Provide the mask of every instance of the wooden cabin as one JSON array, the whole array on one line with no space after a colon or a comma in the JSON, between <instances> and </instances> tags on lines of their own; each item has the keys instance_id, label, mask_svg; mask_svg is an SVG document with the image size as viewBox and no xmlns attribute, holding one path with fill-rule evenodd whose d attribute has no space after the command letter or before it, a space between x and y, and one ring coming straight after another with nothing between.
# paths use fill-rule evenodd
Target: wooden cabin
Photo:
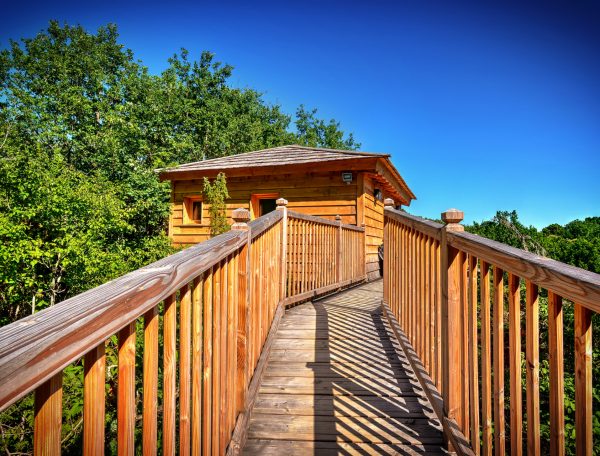
<instances>
[{"instance_id":1,"label":"wooden cabin","mask_svg":"<svg viewBox=\"0 0 600 456\"><path fill-rule=\"evenodd\" d=\"M276 198L287 198L289 210L334 220L339 214L343 223L365 226L366 271L370 279L379 277L378 248L383 242L383 230L384 198L391 198L399 205L409 205L415 196L391 162L389 154L380 154L289 145L181 165L161 171L160 179L171 181L171 194L172 208L169 223L169 234L175 245L186 245L198 243L209 238L210 219L207 206L203 201L202 190L204 177L213 178L220 172L225 173L230 198L227 202L227 214L230 224L232 211L240 207L250 210L252 219L276 209Z\"/></svg>"}]
</instances>

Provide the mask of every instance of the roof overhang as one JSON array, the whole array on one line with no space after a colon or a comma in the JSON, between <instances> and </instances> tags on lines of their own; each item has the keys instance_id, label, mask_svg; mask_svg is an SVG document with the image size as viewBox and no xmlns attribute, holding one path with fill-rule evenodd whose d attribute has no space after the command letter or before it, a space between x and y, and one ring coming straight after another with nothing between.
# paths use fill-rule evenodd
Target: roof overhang
<instances>
[{"instance_id":1,"label":"roof overhang","mask_svg":"<svg viewBox=\"0 0 600 456\"><path fill-rule=\"evenodd\" d=\"M410 205L411 200L417 199L387 156L379 155L380 156L367 157L363 156L349 159L332 160L315 163L297 163L265 166L255 165L251 167L225 167L218 169L190 170L183 168L173 168L159 171L159 177L161 181L189 180L215 177L221 172L225 173L227 177L243 177L262 176L278 174L295 174L313 172L344 171L366 172L385 189L388 194L393 195L396 204Z\"/></svg>"}]
</instances>

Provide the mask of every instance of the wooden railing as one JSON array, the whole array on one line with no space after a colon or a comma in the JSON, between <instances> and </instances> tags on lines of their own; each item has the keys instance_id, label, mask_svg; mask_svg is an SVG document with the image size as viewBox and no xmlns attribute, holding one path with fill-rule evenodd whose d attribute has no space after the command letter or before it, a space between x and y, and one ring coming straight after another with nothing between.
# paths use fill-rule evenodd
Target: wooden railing
<instances>
[{"instance_id":1,"label":"wooden railing","mask_svg":"<svg viewBox=\"0 0 600 456\"><path fill-rule=\"evenodd\" d=\"M287 212L286 201L280 198L277 210L249 223L249 211L242 209L234 210L234 224L231 231L177 253L0 329L0 412L33 391L35 397L33 450L37 454L59 454L61 449L61 428L63 413L63 370L69 365L83 363L83 453L96 455L103 454L109 429L105 429L107 399L116 403L117 425L116 438L119 455L132 455L141 444L144 454L156 454L160 442L163 454L236 454L243 444L245 428L265 363L268 347L284 310L284 306L364 279L364 230L317 218ZM107 346L118 359L116 377L107 383ZM159 422L163 425L159 440Z\"/></svg>"},{"instance_id":2,"label":"wooden railing","mask_svg":"<svg viewBox=\"0 0 600 456\"><path fill-rule=\"evenodd\" d=\"M318 295L336 290L366 278L364 228L351 225L342 224L338 215L336 222L317 217L289 211L287 254L288 262L287 266L288 272L286 304L302 301Z\"/></svg>"},{"instance_id":3,"label":"wooden railing","mask_svg":"<svg viewBox=\"0 0 600 456\"><path fill-rule=\"evenodd\" d=\"M548 448L551 454L565 454L565 410L563 339L563 307L574 306L574 337L575 429L576 451L577 455L591 455L593 451L592 430L592 313L600 313L600 275L567 265L464 232L461 224L463 212L450 210L442 214L445 225L431 222L393 209L393 201L386 200L384 223L384 302L403 332L400 336L418 356L420 379L441 418L449 444L458 452L466 454L503 455L509 446L511 454L522 454L525 446L527 454L536 455ZM542 447L540 432L540 297L542 290L546 290L548 306L548 336L550 441ZM522 384L522 351L525 347L525 385ZM506 417L506 385L510 393L510 409ZM525 314L525 340L522 340L521 314ZM526 399L525 414L522 405L523 385ZM505 342L505 323L508 327L508 348ZM505 385L505 371L509 372L509 384ZM520 298L524 288L525 299Z\"/></svg>"}]
</instances>

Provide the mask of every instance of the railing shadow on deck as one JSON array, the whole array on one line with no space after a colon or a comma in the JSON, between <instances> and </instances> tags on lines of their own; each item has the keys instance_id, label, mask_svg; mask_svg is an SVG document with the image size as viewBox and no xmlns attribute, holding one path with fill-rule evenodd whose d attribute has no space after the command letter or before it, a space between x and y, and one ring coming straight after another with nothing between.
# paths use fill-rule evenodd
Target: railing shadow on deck
<instances>
[{"instance_id":1,"label":"railing shadow on deck","mask_svg":"<svg viewBox=\"0 0 600 456\"><path fill-rule=\"evenodd\" d=\"M392 335L383 319L380 305L381 293L371 287L363 293L354 289L312 303L317 319L317 328L326 328L325 346L317 351L319 344L315 344L315 379L325 363L329 367L326 389L315 389L314 394L330 400L326 415L321 417L315 413L313 428L333 441L326 448L341 454L368 454L378 446L377 450L395 454L412 454L419 450L437 453L441 448L442 443L440 426L435 419L418 383L405 359L400 355L401 349L394 343ZM372 325L376 332L376 337L359 338L356 334Z\"/></svg>"},{"instance_id":2,"label":"railing shadow on deck","mask_svg":"<svg viewBox=\"0 0 600 456\"><path fill-rule=\"evenodd\" d=\"M194 246L0 329L0 412L31 393L35 393L32 450L40 454L61 454L63 403L63 369L72 364L83 365L83 396L75 399L82 402L83 453L96 455L111 450L105 437L107 411L117 417L116 444L119 454L133 454L140 445L146 454L155 454L160 444L164 454L210 454L237 453L243 443L245 423L264 364L264 353L286 305L297 303L364 280L364 229L287 211L287 201L279 199L278 210L249 223L249 212L244 209L234 211L234 224L231 231ZM327 265L328 273L314 270L317 264ZM107 358L116 359L116 365L107 370ZM111 385L108 396L104 388L107 382ZM162 433L157 432L160 418Z\"/></svg>"}]
</instances>

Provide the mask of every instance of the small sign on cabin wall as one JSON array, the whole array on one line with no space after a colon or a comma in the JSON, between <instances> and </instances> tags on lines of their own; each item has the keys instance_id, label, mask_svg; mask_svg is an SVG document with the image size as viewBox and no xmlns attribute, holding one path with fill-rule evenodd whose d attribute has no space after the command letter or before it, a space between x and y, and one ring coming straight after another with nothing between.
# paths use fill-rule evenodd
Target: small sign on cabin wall
<instances>
[{"instance_id":1,"label":"small sign on cabin wall","mask_svg":"<svg viewBox=\"0 0 600 456\"><path fill-rule=\"evenodd\" d=\"M353 179L353 175L352 172L343 172L342 175L342 181L348 184L352 183Z\"/></svg>"}]
</instances>

